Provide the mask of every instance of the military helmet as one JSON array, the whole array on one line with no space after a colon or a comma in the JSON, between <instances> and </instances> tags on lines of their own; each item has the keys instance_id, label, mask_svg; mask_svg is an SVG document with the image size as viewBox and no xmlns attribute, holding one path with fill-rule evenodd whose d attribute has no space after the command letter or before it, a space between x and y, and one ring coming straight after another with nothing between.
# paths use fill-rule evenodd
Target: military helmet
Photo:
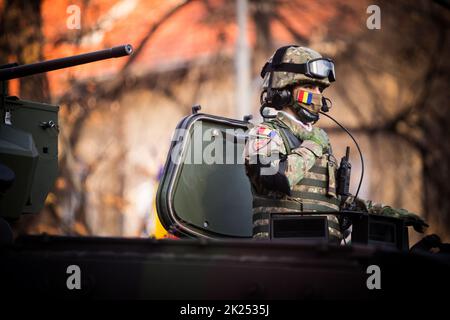
<instances>
[{"instance_id":1,"label":"military helmet","mask_svg":"<svg viewBox=\"0 0 450 320\"><path fill-rule=\"evenodd\" d=\"M291 106L294 110L301 121L305 123L316 122L319 118L318 111L328 112L328 106L324 97L320 94L316 94L302 90L295 93L296 97L294 97L294 93L293 86L298 85L310 84L317 85L322 90L330 85L330 82L335 81L335 72L333 60L327 58L323 58L319 53L309 48L301 47L294 45L288 45L278 49L266 63L261 71L261 76L264 80L261 95L261 105L260 112L264 118L264 109L268 107L280 110L287 106Z\"/></svg>"},{"instance_id":2,"label":"military helmet","mask_svg":"<svg viewBox=\"0 0 450 320\"><path fill-rule=\"evenodd\" d=\"M330 76L332 81L334 81L334 66L331 61L332 60L322 58L321 54L309 48L291 45L289 46L280 48L271 56L261 71L261 75L264 79L263 84L263 89L268 89L270 76L272 72L268 72L273 70L272 81L272 88L276 89L280 89L290 85L311 83L323 88L330 86ZM274 64L276 60L279 60L277 64L305 65L312 61L320 61L321 63L329 61L333 68L333 75L321 78L308 74L308 69L305 68L305 72L301 72L276 71L284 68L273 68L270 71L270 67ZM277 54L281 54L282 55L277 57Z\"/></svg>"}]
</instances>

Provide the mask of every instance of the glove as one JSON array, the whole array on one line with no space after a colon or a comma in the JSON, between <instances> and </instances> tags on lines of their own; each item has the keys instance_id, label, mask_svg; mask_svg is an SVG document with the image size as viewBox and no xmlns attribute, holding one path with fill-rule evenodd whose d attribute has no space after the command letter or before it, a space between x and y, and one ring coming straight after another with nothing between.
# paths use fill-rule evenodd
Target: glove
<instances>
[{"instance_id":1,"label":"glove","mask_svg":"<svg viewBox=\"0 0 450 320\"><path fill-rule=\"evenodd\" d=\"M358 198L354 198L353 196L349 196L345 202L343 206L353 204L356 210L366 211L370 214L391 217L399 219L403 219L407 225L411 225L418 232L423 233L428 225L421 217L405 209L398 209L378 203L374 203L369 200L365 200Z\"/></svg>"},{"instance_id":2,"label":"glove","mask_svg":"<svg viewBox=\"0 0 450 320\"><path fill-rule=\"evenodd\" d=\"M407 225L412 225L413 227L417 232L424 233L426 228L428 227L428 224L419 216L405 209L396 209L389 206L383 206L379 212L380 215L393 217L398 218L404 219Z\"/></svg>"},{"instance_id":3,"label":"glove","mask_svg":"<svg viewBox=\"0 0 450 320\"><path fill-rule=\"evenodd\" d=\"M324 151L328 151L329 149L330 142L328 137L324 130L320 129L321 128L314 127L305 140L309 140L313 141L319 145L322 149Z\"/></svg>"},{"instance_id":4,"label":"glove","mask_svg":"<svg viewBox=\"0 0 450 320\"><path fill-rule=\"evenodd\" d=\"M307 149L313 153L316 157L321 157L323 154L323 150L322 146L315 142L311 140L304 140L300 146L300 147L291 151L294 153L296 153L303 156L301 148Z\"/></svg>"},{"instance_id":5,"label":"glove","mask_svg":"<svg viewBox=\"0 0 450 320\"><path fill-rule=\"evenodd\" d=\"M325 132L321 129L317 128L313 128L313 130L309 132L305 131L303 132L302 137L303 141L299 148L305 148L311 151L316 157L320 157L326 152L330 150L329 141L328 137ZM298 153L301 154L301 151Z\"/></svg>"}]
</instances>

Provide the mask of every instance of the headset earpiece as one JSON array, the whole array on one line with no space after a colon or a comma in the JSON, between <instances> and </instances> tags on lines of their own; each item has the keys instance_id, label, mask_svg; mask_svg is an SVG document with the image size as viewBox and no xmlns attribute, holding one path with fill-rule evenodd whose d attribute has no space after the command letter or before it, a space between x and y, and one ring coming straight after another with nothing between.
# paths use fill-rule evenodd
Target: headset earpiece
<instances>
[{"instance_id":1,"label":"headset earpiece","mask_svg":"<svg viewBox=\"0 0 450 320\"><path fill-rule=\"evenodd\" d=\"M273 107L277 110L282 110L283 108L291 103L291 91L287 89L282 89L284 90L273 90L272 92L271 103Z\"/></svg>"},{"instance_id":2,"label":"headset earpiece","mask_svg":"<svg viewBox=\"0 0 450 320\"><path fill-rule=\"evenodd\" d=\"M263 111L266 107L273 108L277 110L281 110L292 102L292 93L290 88L286 89L272 89L272 81L274 73L272 69L268 81L268 85L267 89L262 92L260 97L260 101L262 102L260 110L261 115L264 117ZM291 45L279 48L275 53L272 59L272 65L278 65L282 64L282 60L286 52L289 47L299 47L297 46ZM261 76L264 78L265 74L265 70L269 63L266 63L261 72Z\"/></svg>"},{"instance_id":3,"label":"headset earpiece","mask_svg":"<svg viewBox=\"0 0 450 320\"><path fill-rule=\"evenodd\" d=\"M275 108L277 110L282 110L283 108L291 103L292 95L290 90L288 89L281 89L283 90L275 89L271 89L269 90L265 90L261 93L260 100L261 104L265 104L265 107Z\"/></svg>"}]
</instances>

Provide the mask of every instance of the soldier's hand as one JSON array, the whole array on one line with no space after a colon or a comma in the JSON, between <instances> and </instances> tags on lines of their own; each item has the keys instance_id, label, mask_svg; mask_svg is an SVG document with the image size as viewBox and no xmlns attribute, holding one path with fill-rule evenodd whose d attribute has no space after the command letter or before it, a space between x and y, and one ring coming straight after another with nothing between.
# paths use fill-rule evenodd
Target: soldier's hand
<instances>
[{"instance_id":1,"label":"soldier's hand","mask_svg":"<svg viewBox=\"0 0 450 320\"><path fill-rule=\"evenodd\" d=\"M428 224L419 216L405 209L399 209L393 208L389 206L384 206L381 210L380 214L386 216L390 216L404 219L407 225L412 225L414 229L418 232L423 233L428 226Z\"/></svg>"},{"instance_id":2,"label":"soldier's hand","mask_svg":"<svg viewBox=\"0 0 450 320\"><path fill-rule=\"evenodd\" d=\"M313 134L312 130L310 131L309 131L302 127L298 126L293 132L296 137L303 141L305 140L309 140L309 139Z\"/></svg>"},{"instance_id":3,"label":"soldier's hand","mask_svg":"<svg viewBox=\"0 0 450 320\"><path fill-rule=\"evenodd\" d=\"M309 134L308 138L304 140L309 140L313 141L319 145L321 146L323 151L328 151L329 149L330 142L328 137L324 130L323 130L319 128L315 127Z\"/></svg>"}]
</instances>

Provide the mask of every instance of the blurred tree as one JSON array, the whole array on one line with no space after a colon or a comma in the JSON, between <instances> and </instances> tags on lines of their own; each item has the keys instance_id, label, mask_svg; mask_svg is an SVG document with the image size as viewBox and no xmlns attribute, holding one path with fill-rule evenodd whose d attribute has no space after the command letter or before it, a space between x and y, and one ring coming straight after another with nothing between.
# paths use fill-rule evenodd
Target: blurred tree
<instances>
[{"instance_id":1,"label":"blurred tree","mask_svg":"<svg viewBox=\"0 0 450 320\"><path fill-rule=\"evenodd\" d=\"M110 104L116 101L115 105L120 107L119 101L128 90L143 88L157 92L174 101L187 112L190 108L192 101L187 104L179 99L178 95L173 91L176 83L181 83L188 75L187 68L182 68L170 74L153 74L143 77L137 78L128 72L128 68L133 64L155 32L161 28L173 15L190 3L195 1L187 0L171 8L158 20L150 25L146 33L139 43L135 46L135 50L117 76L105 81L97 81L93 79L88 81L71 78L69 84L71 89L59 98L58 102L63 108L60 118L63 129L60 134L61 138L59 169L59 180L54 191L55 195L53 203L48 203L48 207L52 207L62 216L63 233L88 234L93 234L92 227L89 221L94 214L94 209L90 207L88 185L88 179L107 167L111 167L103 180L115 182L102 190L96 190L102 210L98 215L101 222L103 232L107 234L123 234L125 201L125 168L126 158L129 148L125 143L123 121L115 118L119 113L111 116L109 120L117 122L115 126L110 126L110 140L105 145L98 149L92 160L86 161L84 156L78 152L88 120L100 112L110 114ZM82 38L92 32L100 30L95 21L91 25L84 23L82 30L60 34L54 45L59 46L67 41L79 47ZM83 2L83 12L90 10L89 2ZM194 97L198 89L193 91ZM198 79L202 79L201 74Z\"/></svg>"},{"instance_id":2,"label":"blurred tree","mask_svg":"<svg viewBox=\"0 0 450 320\"><path fill-rule=\"evenodd\" d=\"M43 60L43 47L45 42L42 31L41 0L5 0L0 14L0 65L7 63L16 62L20 64L25 64L37 62ZM21 98L43 102L50 102L51 97L46 73L25 77L19 79L19 94ZM25 232L31 226L35 224L37 219L35 215L26 215L21 219L21 223L16 225L18 233ZM49 211L52 223L58 225L60 220L54 211Z\"/></svg>"},{"instance_id":3,"label":"blurred tree","mask_svg":"<svg viewBox=\"0 0 450 320\"><path fill-rule=\"evenodd\" d=\"M0 63L2 64L15 61L21 64L31 63L43 60L43 46L45 42L42 32L41 0L5 0L3 6L0 19ZM34 99L38 101L46 102L50 102L50 93L46 73L32 76L20 78L20 94L22 98L29 99Z\"/></svg>"},{"instance_id":4,"label":"blurred tree","mask_svg":"<svg viewBox=\"0 0 450 320\"><path fill-rule=\"evenodd\" d=\"M449 11L437 1L378 1L382 14L381 30L368 30L365 25L367 1L332 0L300 1L274 0L263 1L249 0L251 22L249 33L253 45L252 62L256 97L260 67L276 47L289 43L310 46L337 61L338 80L327 92L336 102L335 115L359 135L365 146L366 157L372 160L370 193L378 200L384 200L392 205L409 207L421 195L423 211L439 232L450 235L449 189L447 185L449 148L448 85L449 64L446 58L449 54L448 30ZM127 134L123 114L135 112L134 104L120 105L124 96L141 92L151 92L152 98L159 97L167 104L173 104L183 114L189 114L192 103L207 102L206 108L214 106L225 116L230 102L216 96L218 92L233 95L233 60L226 52L226 44L236 21L235 1L185 0L166 6L158 20L142 19L143 31L134 56L127 61L119 74L111 79L70 79L66 91L57 101L61 106L60 178L46 208L61 233L89 234L98 232L90 221L94 213L88 182L93 175L108 176L95 193L100 203L102 227L110 234L123 233L126 181L126 161L132 147L123 139ZM206 39L215 46L206 63L188 60L166 71L150 70L138 75L132 73L142 66L145 52L166 25L174 34L183 33L184 23L182 12L190 12L189 23L206 26L215 31L215 39ZM0 13L0 59L4 62L11 56L21 64L41 60L43 40L41 31L40 1L6 0ZM102 25L94 19L89 23L84 23L81 30L62 31L49 46L80 45L84 36L99 31ZM88 124L100 114L102 119L98 122L110 140L106 141L93 140L100 144L89 158L79 149L86 139ZM46 101L50 99L44 74L33 86L21 85L21 96ZM92 9L90 0L81 1L83 13ZM419 162L420 172L411 169ZM340 132L331 127L325 129L333 133Z\"/></svg>"},{"instance_id":5,"label":"blurred tree","mask_svg":"<svg viewBox=\"0 0 450 320\"><path fill-rule=\"evenodd\" d=\"M390 192L400 197L394 205L402 204L408 207L407 199L411 199L405 192L411 192L411 186L419 181L419 196L422 200L423 213L433 227L432 231L448 235L450 231L450 189L448 185L450 149L448 137L450 133L450 121L448 104L449 62L450 47L448 31L450 12L437 3L426 1L415 2L403 1L391 2L382 0L379 4L382 9L382 28L378 31L366 30L356 39L348 39L344 50L336 57L341 74L347 72L352 74L351 82L336 82L337 93L344 102L342 107L348 109L348 116L354 118L352 131L361 133L373 138L382 138L381 144L376 143L377 139L372 139L373 145L380 148L373 153L378 162L377 166L397 176L394 188L387 188L385 192ZM402 154L398 145L394 153L387 152L391 142L407 144L420 154L422 165L422 176L411 177L412 168L408 168L410 153ZM361 101L361 95L369 98ZM387 180L377 180L378 184Z\"/></svg>"}]
</instances>

